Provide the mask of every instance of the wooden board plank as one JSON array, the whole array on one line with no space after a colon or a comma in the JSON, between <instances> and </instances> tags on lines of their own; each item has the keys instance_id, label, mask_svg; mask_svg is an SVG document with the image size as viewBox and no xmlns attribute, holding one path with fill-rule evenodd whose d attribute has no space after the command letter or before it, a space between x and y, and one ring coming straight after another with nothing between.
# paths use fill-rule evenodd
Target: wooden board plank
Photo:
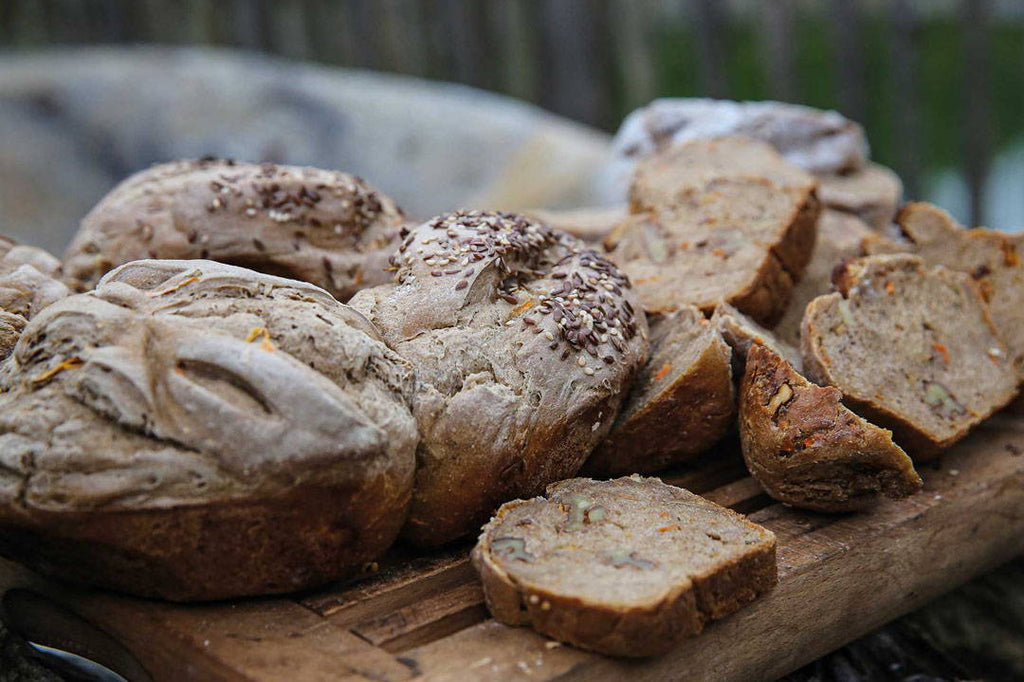
<instances>
[{"instance_id":1,"label":"wooden board plank","mask_svg":"<svg viewBox=\"0 0 1024 682\"><path fill-rule=\"evenodd\" d=\"M1022 426L1000 418L943 457L943 469L924 471L925 491L907 500L883 504L868 513L831 517L772 506L751 517L778 532L780 581L775 590L757 603L720 622L665 657L638 662L614 660L561 647L550 649L548 640L524 629L507 628L491 621L407 653L405 658L425 680L461 680L454 663L489 659L477 669L477 679L632 679L740 680L777 678L906 612L979 573L1024 552L1024 458L1012 451L1020 447Z\"/></svg>"},{"instance_id":2,"label":"wooden board plank","mask_svg":"<svg viewBox=\"0 0 1024 682\"><path fill-rule=\"evenodd\" d=\"M716 624L666 657L643 661L617 661L557 644L526 629L504 627L485 616L479 584L467 558L468 544L419 557L406 547L393 550L377 575L358 584L340 585L303 595L194 606L170 605L55 584L11 563L0 561L0 587L25 586L47 594L120 640L158 680L209 680L213 682L256 682L286 678L294 682L343 679L405 680L518 679L661 679L668 676L697 680L732 680L781 676L1024 550L1024 418L999 414L942 459L941 466L924 468L925 490L909 499L885 504L868 513L832 516L794 510L768 501L728 446L666 474L665 479L697 490L720 503L751 512L751 518L773 530L778 537L780 582L774 591L754 605Z\"/></svg>"}]
</instances>

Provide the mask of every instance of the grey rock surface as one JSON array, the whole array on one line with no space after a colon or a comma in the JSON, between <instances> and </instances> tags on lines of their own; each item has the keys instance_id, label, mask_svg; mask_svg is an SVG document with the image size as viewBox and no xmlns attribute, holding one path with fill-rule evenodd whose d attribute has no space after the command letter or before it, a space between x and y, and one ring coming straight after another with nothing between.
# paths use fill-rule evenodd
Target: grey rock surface
<instances>
[{"instance_id":1,"label":"grey rock surface","mask_svg":"<svg viewBox=\"0 0 1024 682\"><path fill-rule=\"evenodd\" d=\"M361 175L392 197L413 217L424 217L460 207L519 208L587 205L593 172L606 158L609 137L585 126L572 123L517 100L461 86L385 74L318 66L227 50L153 47L101 47L58 50L46 53L8 53L0 59L0 230L28 243L61 252L82 216L118 181L154 163L210 155L248 161L267 161L340 170Z\"/></svg>"}]
</instances>

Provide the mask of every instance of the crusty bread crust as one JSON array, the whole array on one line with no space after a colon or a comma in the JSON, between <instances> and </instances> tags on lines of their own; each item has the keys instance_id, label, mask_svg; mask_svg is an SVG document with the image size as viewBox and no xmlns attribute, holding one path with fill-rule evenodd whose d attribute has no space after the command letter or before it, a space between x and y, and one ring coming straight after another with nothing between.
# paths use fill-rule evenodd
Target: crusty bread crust
<instances>
[{"instance_id":1,"label":"crusty bread crust","mask_svg":"<svg viewBox=\"0 0 1024 682\"><path fill-rule=\"evenodd\" d=\"M872 506L883 496L895 499L908 496L921 488L922 482L907 454L892 441L892 433L866 422L841 404L842 394L836 388L815 386L798 374L788 362L762 345L753 345L747 357L747 368L740 388L739 427L743 456L752 475L773 498L796 507L825 512L854 511Z\"/></svg>"},{"instance_id":2,"label":"crusty bread crust","mask_svg":"<svg viewBox=\"0 0 1024 682\"><path fill-rule=\"evenodd\" d=\"M359 289L388 281L384 268L404 218L394 202L358 177L334 171L270 164L252 164L221 160L204 159L160 164L129 177L101 200L84 219L64 257L64 274L74 290L87 291L112 267L138 259L208 259L316 284L344 302Z\"/></svg>"},{"instance_id":3,"label":"crusty bread crust","mask_svg":"<svg viewBox=\"0 0 1024 682\"><path fill-rule=\"evenodd\" d=\"M664 654L687 638L699 633L707 622L731 614L770 589L777 582L774 535L737 514L659 480L634 476L607 481L573 479L550 486L545 497L509 502L486 524L472 553L473 564L481 575L487 605L495 619L510 625L528 625L544 635L587 649L614 656L642 657ZM658 589L633 594L627 578L611 593L600 586L617 574L597 578L590 570L658 572ZM604 550L603 525L609 518L626 525L627 543L612 568L606 568L610 555ZM571 563L562 565L554 575L544 575L544 562L555 562L560 551L573 551ZM674 547L680 556L648 556L661 547ZM544 537L558 537L558 546L547 546ZM702 552L712 546L720 549L712 554Z\"/></svg>"},{"instance_id":4,"label":"crusty bread crust","mask_svg":"<svg viewBox=\"0 0 1024 682\"><path fill-rule=\"evenodd\" d=\"M585 464L583 471L588 475L604 477L634 473L650 473L695 456L711 448L726 434L735 414L735 398L731 368L732 351L715 328L692 306L668 315L651 319L651 356L635 382L619 416L607 438L600 443Z\"/></svg>"}]
</instances>

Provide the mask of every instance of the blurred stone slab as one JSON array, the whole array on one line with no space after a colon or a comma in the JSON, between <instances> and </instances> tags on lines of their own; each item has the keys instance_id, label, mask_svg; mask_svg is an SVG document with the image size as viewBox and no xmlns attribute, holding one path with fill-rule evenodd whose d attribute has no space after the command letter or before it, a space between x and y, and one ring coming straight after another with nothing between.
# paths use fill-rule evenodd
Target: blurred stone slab
<instances>
[{"instance_id":1,"label":"blurred stone slab","mask_svg":"<svg viewBox=\"0 0 1024 682\"><path fill-rule=\"evenodd\" d=\"M113 185L131 173L163 160L210 155L331 168L360 174L396 199L411 216L424 217L462 206L514 209L529 207L555 208L588 205L593 172L609 157L609 136L510 98L462 86L371 72L326 67L228 50L144 46L67 49L42 53L0 53L0 230L25 242L61 252L82 215Z\"/></svg>"}]
</instances>

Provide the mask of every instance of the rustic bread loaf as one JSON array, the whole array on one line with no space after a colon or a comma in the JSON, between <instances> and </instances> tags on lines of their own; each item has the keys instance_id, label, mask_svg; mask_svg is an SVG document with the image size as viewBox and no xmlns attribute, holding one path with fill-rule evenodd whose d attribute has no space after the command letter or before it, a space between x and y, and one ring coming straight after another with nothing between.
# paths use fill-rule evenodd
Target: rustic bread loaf
<instances>
[{"instance_id":1,"label":"rustic bread loaf","mask_svg":"<svg viewBox=\"0 0 1024 682\"><path fill-rule=\"evenodd\" d=\"M992 320L1009 350L1019 378L1024 382L1024 263L1021 258L1024 248L1024 233L1013 234L981 228L964 229L949 214L937 207L923 202L915 202L902 207L896 219L903 241L893 242L877 236L864 241L867 253L881 253L902 250L913 252L928 262L967 273L977 282L988 305Z\"/></svg>"},{"instance_id":2,"label":"rustic bread loaf","mask_svg":"<svg viewBox=\"0 0 1024 682\"><path fill-rule=\"evenodd\" d=\"M636 475L609 481L573 479L549 486L545 497L507 502L484 528L471 557L481 576L488 608L497 620L510 625L529 625L544 635L587 649L618 656L642 657L666 653L684 639L700 632L709 620L722 618L756 599L776 583L775 537L770 531L683 489Z\"/></svg>"},{"instance_id":3,"label":"rustic bread loaf","mask_svg":"<svg viewBox=\"0 0 1024 682\"><path fill-rule=\"evenodd\" d=\"M297 590L341 578L377 557L393 542L404 520L412 489L417 431L407 404L412 392L412 372L363 317L315 286L208 261L134 261L107 274L93 292L71 296L48 306L30 322L0 372L0 553L49 574L142 595L178 600L202 600Z\"/></svg>"},{"instance_id":4,"label":"rustic bread loaf","mask_svg":"<svg viewBox=\"0 0 1024 682\"><path fill-rule=\"evenodd\" d=\"M799 280L813 248L818 210L813 176L787 165L770 146L740 138L693 141L639 163L631 192L631 209L639 213L620 224L605 241L610 256L631 278L647 312L668 312L688 303L709 312L720 302L728 302L760 322L771 325L785 308L795 282Z\"/></svg>"},{"instance_id":5,"label":"rustic bread loaf","mask_svg":"<svg viewBox=\"0 0 1024 682\"><path fill-rule=\"evenodd\" d=\"M891 170L878 164L870 163L863 167L848 173L819 175L818 196L822 204L828 208L852 214L877 231L886 232L891 223L902 198L903 189L901 179Z\"/></svg>"},{"instance_id":6,"label":"rustic bread loaf","mask_svg":"<svg viewBox=\"0 0 1024 682\"><path fill-rule=\"evenodd\" d=\"M417 385L414 408L421 434L414 500L405 535L418 544L435 545L471 532L505 500L538 493L547 483L574 475L596 444L608 433L632 379L647 358L648 344L646 320L627 279L611 264L570 236L517 215L462 211L442 215L407 231L393 259L395 283L362 291L350 302L379 328L388 344L416 367Z\"/></svg>"},{"instance_id":7,"label":"rustic bread loaf","mask_svg":"<svg viewBox=\"0 0 1024 682\"><path fill-rule=\"evenodd\" d=\"M649 318L651 354L632 387L627 399L608 436L597 446L582 470L588 475L603 477L637 472L644 473L654 472L708 450L723 437L732 424L735 413L735 396L730 363L732 354L718 330L695 307L687 306L674 313Z\"/></svg>"},{"instance_id":8,"label":"rustic bread loaf","mask_svg":"<svg viewBox=\"0 0 1024 682\"><path fill-rule=\"evenodd\" d=\"M818 383L831 385L841 390L847 404L864 417L895 432L895 441L917 459L932 457L964 436L970 429L1013 398L1017 384L1010 358L990 319L980 293L968 275L941 267L928 268L920 257L908 255L882 255L853 260L836 274L837 292L816 298L807 306L801 337L805 374Z\"/></svg>"},{"instance_id":9,"label":"rustic bread loaf","mask_svg":"<svg viewBox=\"0 0 1024 682\"><path fill-rule=\"evenodd\" d=\"M833 387L820 387L810 383L784 359L759 343L750 349L740 390L739 427L743 456L752 475L773 498L796 507L825 512L843 512L868 508L884 496L895 499L908 496L923 486L907 454L893 442L891 432L872 425L843 406L841 392Z\"/></svg>"},{"instance_id":10,"label":"rustic bread loaf","mask_svg":"<svg viewBox=\"0 0 1024 682\"><path fill-rule=\"evenodd\" d=\"M759 325L750 318L729 305L724 303L718 305L710 321L711 325L718 331L732 350L732 363L734 376L738 379L743 376L747 356L752 346L758 344L765 346L798 368L803 365L798 348L780 339L771 331Z\"/></svg>"},{"instance_id":11,"label":"rustic bread loaf","mask_svg":"<svg viewBox=\"0 0 1024 682\"><path fill-rule=\"evenodd\" d=\"M800 329L807 304L816 297L833 291L832 280L833 271L844 262L862 255L862 242L866 239L877 235L861 220L851 215L827 208L819 217L817 237L812 255L801 280L794 288L790 302L777 325L772 329L781 340L794 346L800 345Z\"/></svg>"},{"instance_id":12,"label":"rustic bread loaf","mask_svg":"<svg viewBox=\"0 0 1024 682\"><path fill-rule=\"evenodd\" d=\"M8 355L25 325L36 313L50 304L68 295L68 289L59 279L61 275L60 261L42 249L17 244L7 237L0 236L0 360Z\"/></svg>"},{"instance_id":13,"label":"rustic bread loaf","mask_svg":"<svg viewBox=\"0 0 1024 682\"><path fill-rule=\"evenodd\" d=\"M92 287L111 267L142 258L209 259L316 284L344 302L358 289L388 281L383 270L404 217L391 200L357 177L333 171L269 164L251 164L205 159L162 164L133 175L110 192L84 219L63 260L68 283L81 292Z\"/></svg>"}]
</instances>

